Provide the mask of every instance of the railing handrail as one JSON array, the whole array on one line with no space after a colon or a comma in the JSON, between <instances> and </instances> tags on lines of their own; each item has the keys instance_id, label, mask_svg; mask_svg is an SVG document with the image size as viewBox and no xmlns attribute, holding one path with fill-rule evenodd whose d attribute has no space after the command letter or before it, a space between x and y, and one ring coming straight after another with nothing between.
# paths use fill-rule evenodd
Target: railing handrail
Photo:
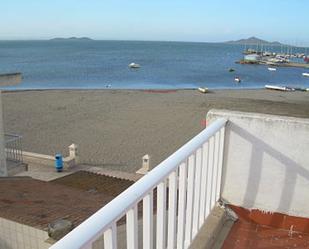
<instances>
[{"instance_id":1,"label":"railing handrail","mask_svg":"<svg viewBox=\"0 0 309 249\"><path fill-rule=\"evenodd\" d=\"M186 159L196 150L203 145L203 144L226 124L227 120L223 118L220 118L212 123L212 124L184 145L147 174L95 213L50 248L53 249L61 249L66 248L75 249L82 248L94 241L106 230L110 227L112 223L121 218L126 212L147 195L147 193L157 186L162 180L167 178L171 172L172 172Z\"/></svg>"},{"instance_id":2,"label":"railing handrail","mask_svg":"<svg viewBox=\"0 0 309 249\"><path fill-rule=\"evenodd\" d=\"M23 136L18 134L12 133L4 133L4 135L16 137L21 137Z\"/></svg>"},{"instance_id":3,"label":"railing handrail","mask_svg":"<svg viewBox=\"0 0 309 249\"><path fill-rule=\"evenodd\" d=\"M6 134L5 132L4 137L8 136L6 137L13 137L6 140L5 138L5 143L6 143L10 142L15 141L22 138L22 136L17 134L7 133Z\"/></svg>"}]
</instances>

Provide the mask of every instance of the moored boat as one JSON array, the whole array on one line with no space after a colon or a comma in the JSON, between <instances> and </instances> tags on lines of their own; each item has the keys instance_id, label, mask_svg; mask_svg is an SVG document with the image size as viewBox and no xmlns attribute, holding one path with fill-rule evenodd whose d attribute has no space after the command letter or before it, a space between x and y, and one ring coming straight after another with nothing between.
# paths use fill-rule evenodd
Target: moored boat
<instances>
[{"instance_id":1,"label":"moored boat","mask_svg":"<svg viewBox=\"0 0 309 249\"><path fill-rule=\"evenodd\" d=\"M303 73L301 74L305 77L309 77L309 73Z\"/></svg>"},{"instance_id":2,"label":"moored boat","mask_svg":"<svg viewBox=\"0 0 309 249\"><path fill-rule=\"evenodd\" d=\"M295 89L290 87L284 86L269 85L265 85L265 88L271 90L286 91L295 91Z\"/></svg>"},{"instance_id":3,"label":"moored boat","mask_svg":"<svg viewBox=\"0 0 309 249\"><path fill-rule=\"evenodd\" d=\"M296 91L309 92L309 88L294 88L295 92Z\"/></svg>"},{"instance_id":4,"label":"moored boat","mask_svg":"<svg viewBox=\"0 0 309 249\"><path fill-rule=\"evenodd\" d=\"M199 87L198 90L199 91L202 93L207 93L208 92L208 88L204 87Z\"/></svg>"},{"instance_id":5,"label":"moored boat","mask_svg":"<svg viewBox=\"0 0 309 249\"><path fill-rule=\"evenodd\" d=\"M131 63L127 66L129 66L129 68L140 68L140 64L135 63Z\"/></svg>"},{"instance_id":6,"label":"moored boat","mask_svg":"<svg viewBox=\"0 0 309 249\"><path fill-rule=\"evenodd\" d=\"M276 71L277 69L272 67L268 67L268 70L271 71Z\"/></svg>"},{"instance_id":7,"label":"moored boat","mask_svg":"<svg viewBox=\"0 0 309 249\"><path fill-rule=\"evenodd\" d=\"M242 82L241 81L240 77L235 77L234 81L238 83Z\"/></svg>"}]
</instances>

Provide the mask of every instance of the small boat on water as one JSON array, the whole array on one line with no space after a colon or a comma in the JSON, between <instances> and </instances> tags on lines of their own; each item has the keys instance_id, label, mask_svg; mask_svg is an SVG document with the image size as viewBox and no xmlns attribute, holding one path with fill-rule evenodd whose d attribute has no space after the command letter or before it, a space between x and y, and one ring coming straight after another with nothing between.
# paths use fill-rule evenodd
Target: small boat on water
<instances>
[{"instance_id":1,"label":"small boat on water","mask_svg":"<svg viewBox=\"0 0 309 249\"><path fill-rule=\"evenodd\" d=\"M130 68L140 68L140 64L135 63L131 63L127 66Z\"/></svg>"},{"instance_id":2,"label":"small boat on water","mask_svg":"<svg viewBox=\"0 0 309 249\"><path fill-rule=\"evenodd\" d=\"M208 92L208 88L204 87L199 87L198 90L199 91L202 93L207 93Z\"/></svg>"},{"instance_id":3,"label":"small boat on water","mask_svg":"<svg viewBox=\"0 0 309 249\"><path fill-rule=\"evenodd\" d=\"M277 69L272 67L268 67L268 70L271 71L276 71Z\"/></svg>"},{"instance_id":4,"label":"small boat on water","mask_svg":"<svg viewBox=\"0 0 309 249\"><path fill-rule=\"evenodd\" d=\"M231 69L230 67L229 72L234 72L236 70L232 68Z\"/></svg>"},{"instance_id":5,"label":"small boat on water","mask_svg":"<svg viewBox=\"0 0 309 249\"><path fill-rule=\"evenodd\" d=\"M234 81L238 83L242 82L241 81L240 77L235 77Z\"/></svg>"},{"instance_id":6,"label":"small boat on water","mask_svg":"<svg viewBox=\"0 0 309 249\"><path fill-rule=\"evenodd\" d=\"M309 88L294 88L295 92L296 91L309 92Z\"/></svg>"},{"instance_id":7,"label":"small boat on water","mask_svg":"<svg viewBox=\"0 0 309 249\"><path fill-rule=\"evenodd\" d=\"M309 77L309 73L303 73L301 74L305 77Z\"/></svg>"},{"instance_id":8,"label":"small boat on water","mask_svg":"<svg viewBox=\"0 0 309 249\"><path fill-rule=\"evenodd\" d=\"M284 86L269 85L265 85L265 88L271 90L286 91L295 91L295 89L290 87Z\"/></svg>"}]
</instances>

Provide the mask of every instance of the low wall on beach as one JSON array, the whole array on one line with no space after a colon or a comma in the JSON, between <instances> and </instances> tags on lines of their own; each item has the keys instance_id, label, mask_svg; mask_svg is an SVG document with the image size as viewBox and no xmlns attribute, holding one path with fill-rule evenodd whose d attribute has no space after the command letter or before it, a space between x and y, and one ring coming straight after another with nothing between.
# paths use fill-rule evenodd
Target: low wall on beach
<instances>
[{"instance_id":1,"label":"low wall on beach","mask_svg":"<svg viewBox=\"0 0 309 249\"><path fill-rule=\"evenodd\" d=\"M23 158L23 162L29 164L36 164L41 165L54 167L55 165L55 157L53 156L41 154L30 152L23 151L22 154ZM77 149L77 145L73 144L69 146L69 156L64 158L63 159L63 164L64 168L69 168L79 163L79 159Z\"/></svg>"},{"instance_id":2,"label":"low wall on beach","mask_svg":"<svg viewBox=\"0 0 309 249\"><path fill-rule=\"evenodd\" d=\"M222 199L228 203L250 209L259 209L265 211L276 212L294 216L309 217L309 204L307 196L309 192L309 119L297 118L263 114L236 112L221 110L211 110L207 116L208 123L220 117L226 117L229 121L226 128L222 185Z\"/></svg>"}]
</instances>

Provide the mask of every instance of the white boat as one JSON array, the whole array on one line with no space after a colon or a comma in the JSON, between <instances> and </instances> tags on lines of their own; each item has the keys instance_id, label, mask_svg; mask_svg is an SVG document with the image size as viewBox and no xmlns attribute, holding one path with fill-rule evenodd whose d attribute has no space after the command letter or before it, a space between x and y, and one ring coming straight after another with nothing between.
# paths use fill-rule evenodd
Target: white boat
<instances>
[{"instance_id":1,"label":"white boat","mask_svg":"<svg viewBox=\"0 0 309 249\"><path fill-rule=\"evenodd\" d=\"M268 70L271 71L276 71L278 69L271 67L269 67Z\"/></svg>"},{"instance_id":2,"label":"white boat","mask_svg":"<svg viewBox=\"0 0 309 249\"><path fill-rule=\"evenodd\" d=\"M208 88L204 87L199 87L198 90L199 91L202 93L207 93L208 92Z\"/></svg>"},{"instance_id":3,"label":"white boat","mask_svg":"<svg viewBox=\"0 0 309 249\"><path fill-rule=\"evenodd\" d=\"M309 77L309 73L302 73L303 76L308 77Z\"/></svg>"},{"instance_id":4,"label":"white boat","mask_svg":"<svg viewBox=\"0 0 309 249\"><path fill-rule=\"evenodd\" d=\"M234 77L236 78L234 80L238 83L242 82L240 81L242 80L238 77Z\"/></svg>"},{"instance_id":5,"label":"white boat","mask_svg":"<svg viewBox=\"0 0 309 249\"><path fill-rule=\"evenodd\" d=\"M130 63L128 66L131 68L140 68L140 64L134 63Z\"/></svg>"},{"instance_id":6,"label":"white boat","mask_svg":"<svg viewBox=\"0 0 309 249\"><path fill-rule=\"evenodd\" d=\"M295 89L290 87L284 86L269 85L265 85L265 88L271 90L287 91L295 91Z\"/></svg>"}]
</instances>

